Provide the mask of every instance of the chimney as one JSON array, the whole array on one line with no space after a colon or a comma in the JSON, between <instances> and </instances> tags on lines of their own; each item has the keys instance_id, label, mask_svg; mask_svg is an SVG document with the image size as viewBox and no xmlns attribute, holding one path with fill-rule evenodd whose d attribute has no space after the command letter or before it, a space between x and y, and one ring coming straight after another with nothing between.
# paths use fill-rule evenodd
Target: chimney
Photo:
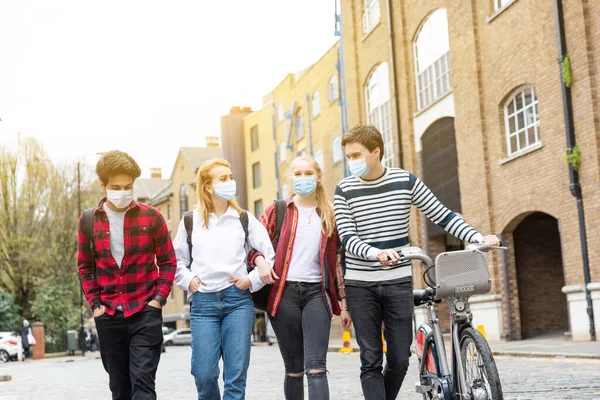
<instances>
[{"instance_id":1,"label":"chimney","mask_svg":"<svg viewBox=\"0 0 600 400\"><path fill-rule=\"evenodd\" d=\"M150 169L151 175L151 179L162 179L162 175L161 168L152 168Z\"/></svg>"},{"instance_id":2,"label":"chimney","mask_svg":"<svg viewBox=\"0 0 600 400\"><path fill-rule=\"evenodd\" d=\"M220 137L216 136L208 136L205 138L206 146L206 147L210 147L212 148L216 147L220 147Z\"/></svg>"}]
</instances>

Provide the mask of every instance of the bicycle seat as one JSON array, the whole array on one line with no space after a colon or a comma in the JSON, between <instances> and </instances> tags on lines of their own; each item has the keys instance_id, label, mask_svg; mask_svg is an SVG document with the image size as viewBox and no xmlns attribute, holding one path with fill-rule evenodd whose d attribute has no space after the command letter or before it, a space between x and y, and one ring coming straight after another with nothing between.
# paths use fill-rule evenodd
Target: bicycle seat
<instances>
[{"instance_id":1,"label":"bicycle seat","mask_svg":"<svg viewBox=\"0 0 600 400\"><path fill-rule=\"evenodd\" d=\"M413 290L413 292L414 302L415 306L419 306L425 303L429 300L433 300L433 299L435 295L435 291L433 288L429 287L423 290Z\"/></svg>"}]
</instances>

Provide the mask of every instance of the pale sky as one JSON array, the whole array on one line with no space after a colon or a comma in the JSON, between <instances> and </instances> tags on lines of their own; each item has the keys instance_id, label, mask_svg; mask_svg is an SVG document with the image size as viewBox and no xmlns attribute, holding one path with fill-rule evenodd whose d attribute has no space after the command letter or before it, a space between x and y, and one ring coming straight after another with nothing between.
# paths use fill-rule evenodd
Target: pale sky
<instances>
[{"instance_id":1,"label":"pale sky","mask_svg":"<svg viewBox=\"0 0 600 400\"><path fill-rule=\"evenodd\" d=\"M328 0L118 0L93 1L89 0L0 0L0 145L14 146L18 134L39 138L54 161L68 161L82 157L92 164L97 160L95 153L113 149L125 150L137 160L143 171L142 177L148 177L150 167L163 167L163 177L169 177L179 146L203 146L205 136L220 136L220 119L234 104L260 108L263 96L272 90L288 73L302 70L318 60L336 40L334 34L334 0Z\"/></svg>"}]
</instances>

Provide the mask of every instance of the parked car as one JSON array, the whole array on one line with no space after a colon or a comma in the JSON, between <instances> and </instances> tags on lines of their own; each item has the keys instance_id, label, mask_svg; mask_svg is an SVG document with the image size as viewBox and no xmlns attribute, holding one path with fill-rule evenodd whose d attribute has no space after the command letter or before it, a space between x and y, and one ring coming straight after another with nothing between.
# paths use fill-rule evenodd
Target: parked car
<instances>
[{"instance_id":1,"label":"parked car","mask_svg":"<svg viewBox=\"0 0 600 400\"><path fill-rule=\"evenodd\" d=\"M171 332L164 336L164 342L166 346L175 345L187 345L191 344L192 337L190 328L186 328L184 329L178 329Z\"/></svg>"},{"instance_id":2,"label":"parked car","mask_svg":"<svg viewBox=\"0 0 600 400\"><path fill-rule=\"evenodd\" d=\"M0 363L4 363L13 360L23 360L23 351L20 337L17 333L11 332L0 332Z\"/></svg>"}]
</instances>

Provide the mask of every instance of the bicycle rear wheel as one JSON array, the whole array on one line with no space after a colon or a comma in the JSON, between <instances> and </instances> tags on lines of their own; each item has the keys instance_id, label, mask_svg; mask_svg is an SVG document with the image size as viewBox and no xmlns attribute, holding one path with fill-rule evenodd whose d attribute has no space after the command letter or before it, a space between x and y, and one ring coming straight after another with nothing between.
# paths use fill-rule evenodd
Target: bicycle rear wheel
<instances>
[{"instance_id":1,"label":"bicycle rear wheel","mask_svg":"<svg viewBox=\"0 0 600 400\"><path fill-rule=\"evenodd\" d=\"M503 396L500 379L492 353L486 341L478 331L472 328L466 328L461 332L460 339L460 349L466 385L472 396L472 400L502 400Z\"/></svg>"}]
</instances>

